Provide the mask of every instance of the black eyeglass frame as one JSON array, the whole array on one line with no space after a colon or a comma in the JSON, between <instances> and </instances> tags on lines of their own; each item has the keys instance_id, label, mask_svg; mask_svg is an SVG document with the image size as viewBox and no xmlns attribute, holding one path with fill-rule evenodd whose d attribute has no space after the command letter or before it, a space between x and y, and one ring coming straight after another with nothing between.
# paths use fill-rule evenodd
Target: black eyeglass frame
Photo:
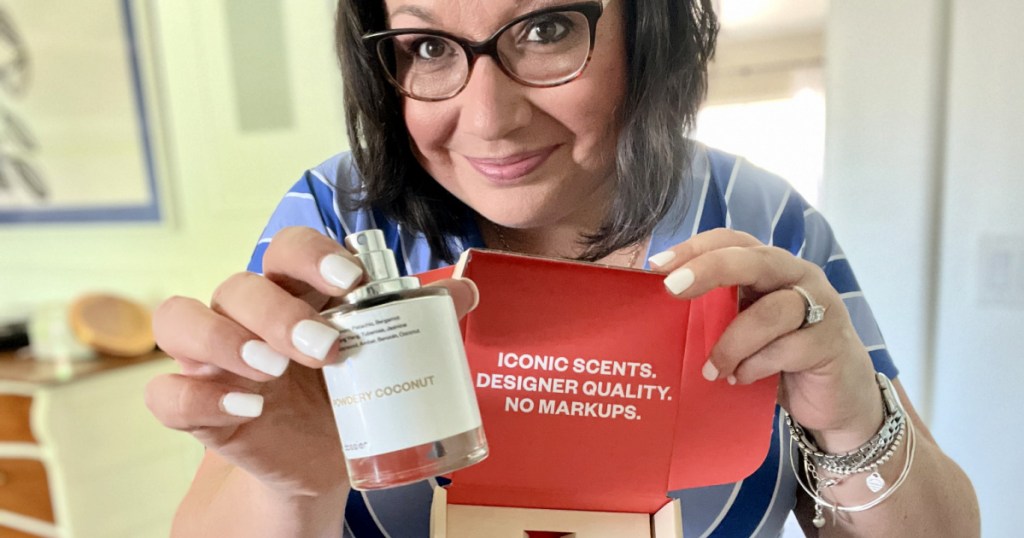
<instances>
[{"instance_id":1,"label":"black eyeglass frame","mask_svg":"<svg viewBox=\"0 0 1024 538\"><path fill-rule=\"evenodd\" d=\"M369 53L377 55L380 66L389 82L403 95L416 100L431 102L443 101L454 97L461 93L469 83L476 60L482 56L488 56L492 58L504 74L518 83L528 87L543 88L560 86L569 83L581 76L591 60L596 40L596 27L604 9L603 2L595 1L549 7L521 15L508 22L483 41L474 42L440 30L408 28L369 33L361 37ZM587 18L590 32L589 36L590 40L587 57L579 69L563 78L553 82L537 83L522 79L507 67L499 54L498 42L503 33L513 26L526 20L551 13L578 12ZM461 86L445 97L429 98L414 95L404 88L395 78L388 66L391 62L384 50L384 40L397 36L410 34L435 36L447 39L461 46L464 52L468 65L466 76Z\"/></svg>"}]
</instances>

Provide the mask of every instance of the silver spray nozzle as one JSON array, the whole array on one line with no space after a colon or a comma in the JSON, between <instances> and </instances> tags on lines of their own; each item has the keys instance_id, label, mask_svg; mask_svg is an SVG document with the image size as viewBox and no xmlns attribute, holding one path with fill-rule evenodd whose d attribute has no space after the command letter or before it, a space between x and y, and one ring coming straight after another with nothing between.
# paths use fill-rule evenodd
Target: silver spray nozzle
<instances>
[{"instance_id":1,"label":"silver spray nozzle","mask_svg":"<svg viewBox=\"0 0 1024 538\"><path fill-rule=\"evenodd\" d=\"M394 254L387 246L383 232L377 229L372 229L351 234L345 237L345 245L354 252L365 268L369 281L376 281L400 278Z\"/></svg>"},{"instance_id":2,"label":"silver spray nozzle","mask_svg":"<svg viewBox=\"0 0 1024 538\"><path fill-rule=\"evenodd\" d=\"M420 284L418 278L412 277L401 277L396 262L394 252L387 247L384 233L376 228L347 235L344 240L345 244L356 256L362 263L368 278L365 285L352 291L345 299L350 302L355 302L371 297L403 290L418 288Z\"/></svg>"}]
</instances>

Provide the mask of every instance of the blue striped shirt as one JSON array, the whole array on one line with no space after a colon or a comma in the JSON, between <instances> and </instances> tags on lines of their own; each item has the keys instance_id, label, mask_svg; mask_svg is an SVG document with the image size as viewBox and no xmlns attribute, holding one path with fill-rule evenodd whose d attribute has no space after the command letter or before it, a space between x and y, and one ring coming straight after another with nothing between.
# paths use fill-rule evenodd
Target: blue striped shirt
<instances>
[{"instance_id":1,"label":"blue striped shirt","mask_svg":"<svg viewBox=\"0 0 1024 538\"><path fill-rule=\"evenodd\" d=\"M833 287L841 294L860 338L868 350L876 369L894 378L897 373L873 316L846 258L823 217L795 192L785 181L734 156L700 146L689 173L680 180L681 195L653 232L648 255L680 243L697 233L723 226L747 232L766 244L783 248L822 267ZM684 535L691 537L779 536L787 516L795 504L797 487L790 462L787 430L776 411L774 432L767 459L754 474L738 483L670 492L669 496L681 499ZM306 172L285 196L273 214L256 247L248 270L262 273L262 256L277 231L290 226L309 226L335 239L369 227L383 230L404 274L413 274L448 265L432 253L424 237L400 227L375 210L341 211L336 201L336 185L357 185L360 180L350 155L345 152ZM428 537L430 504L436 479L395 489L369 492L352 492L345 512L344 538ZM462 249L484 246L479 230L471 230Z\"/></svg>"}]
</instances>

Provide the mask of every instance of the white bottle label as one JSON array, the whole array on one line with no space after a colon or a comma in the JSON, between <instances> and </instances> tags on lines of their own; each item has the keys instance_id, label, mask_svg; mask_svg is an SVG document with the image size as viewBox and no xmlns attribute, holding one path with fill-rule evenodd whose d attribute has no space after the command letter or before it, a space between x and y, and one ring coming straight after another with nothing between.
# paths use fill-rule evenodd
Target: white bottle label
<instances>
[{"instance_id":1,"label":"white bottle label","mask_svg":"<svg viewBox=\"0 0 1024 538\"><path fill-rule=\"evenodd\" d=\"M346 457L350 459L370 457L436 441L480 427L481 421L456 315L450 298L446 296L430 296L409 299L334 317L331 321L341 330L340 363L323 368L329 395Z\"/></svg>"}]
</instances>

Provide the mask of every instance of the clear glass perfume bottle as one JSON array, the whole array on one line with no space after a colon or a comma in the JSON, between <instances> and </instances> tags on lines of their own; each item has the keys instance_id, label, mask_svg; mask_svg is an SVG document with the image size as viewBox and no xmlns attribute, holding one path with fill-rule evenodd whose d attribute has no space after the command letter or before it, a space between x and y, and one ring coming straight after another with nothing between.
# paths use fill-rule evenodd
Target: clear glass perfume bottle
<instances>
[{"instance_id":1,"label":"clear glass perfume bottle","mask_svg":"<svg viewBox=\"0 0 1024 538\"><path fill-rule=\"evenodd\" d=\"M378 229L347 235L345 243L363 263L368 282L346 295L344 304L321 314L340 331L340 360L324 368L324 376L342 443L351 486L359 491L397 486L440 475L477 463L487 457L488 450L455 309L446 289L434 287L421 288L418 278L399 276L393 252L386 247L384 235Z\"/></svg>"}]
</instances>

